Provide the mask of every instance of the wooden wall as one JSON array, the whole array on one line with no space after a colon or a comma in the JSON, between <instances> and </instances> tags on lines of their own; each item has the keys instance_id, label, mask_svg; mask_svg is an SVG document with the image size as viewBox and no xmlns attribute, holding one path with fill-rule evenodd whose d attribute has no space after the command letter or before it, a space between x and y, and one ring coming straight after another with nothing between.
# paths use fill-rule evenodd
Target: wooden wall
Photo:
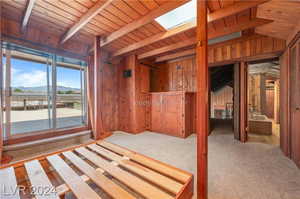
<instances>
[{"instance_id":1,"label":"wooden wall","mask_svg":"<svg viewBox=\"0 0 300 199\"><path fill-rule=\"evenodd\" d=\"M211 118L215 118L215 109L221 109L225 110L226 108L226 104L229 103L233 104L233 88L229 86L225 86L225 87L215 92L211 92Z\"/></svg>"},{"instance_id":2,"label":"wooden wall","mask_svg":"<svg viewBox=\"0 0 300 199\"><path fill-rule=\"evenodd\" d=\"M266 93L265 82L265 78L264 74L250 74L248 78L248 97L249 105L253 112L257 112L263 114L265 114L266 110L265 111L266 101Z\"/></svg>"},{"instance_id":3,"label":"wooden wall","mask_svg":"<svg viewBox=\"0 0 300 199\"><path fill-rule=\"evenodd\" d=\"M150 117L146 117L146 114L149 114L150 103L149 93L148 95L150 85L149 84L149 68L138 64L137 60L135 55L130 55L125 58L121 62L118 67L118 88L119 98L118 102L119 108L119 121L118 130L120 130L131 133L139 133L145 131L149 126L149 121ZM124 77L123 73L126 69L131 71L131 77Z\"/></svg>"},{"instance_id":4,"label":"wooden wall","mask_svg":"<svg viewBox=\"0 0 300 199\"><path fill-rule=\"evenodd\" d=\"M113 65L107 63L107 59L108 55L105 51L101 58L104 59L100 62L103 64L103 77L99 77L99 78L103 78L103 85L102 89L103 95L101 107L102 107L102 116L104 128L104 131L108 132L111 131L118 130L118 76L118 68L113 66ZM87 67L92 67L94 63L93 64L94 60L93 56L92 54L89 58L89 66ZM93 85L91 83L88 88L89 89L93 89ZM89 110L91 110L91 107L89 107Z\"/></svg>"},{"instance_id":5,"label":"wooden wall","mask_svg":"<svg viewBox=\"0 0 300 199\"><path fill-rule=\"evenodd\" d=\"M273 120L274 116L274 98L275 100L274 95L274 89L267 89L266 92L266 103L265 114L268 118L272 118Z\"/></svg>"},{"instance_id":6,"label":"wooden wall","mask_svg":"<svg viewBox=\"0 0 300 199\"><path fill-rule=\"evenodd\" d=\"M254 35L252 36L239 38L213 45L210 45L208 51L208 61L211 66L219 65L223 65L227 63L231 63L239 61L248 61L253 60L262 59L266 57L277 56L281 54L284 50L286 45L285 40L283 40L266 36L258 35Z\"/></svg>"},{"instance_id":7,"label":"wooden wall","mask_svg":"<svg viewBox=\"0 0 300 199\"><path fill-rule=\"evenodd\" d=\"M1 18L1 30L2 38L8 41L25 46L48 52L60 54L60 55L70 57L81 59L86 58L87 60L87 54L89 46L79 41L76 36L68 41L62 45L60 45L60 39L61 35L44 28L32 26L30 25L25 33L22 33L20 29L20 25L17 21L5 18Z\"/></svg>"},{"instance_id":8,"label":"wooden wall","mask_svg":"<svg viewBox=\"0 0 300 199\"><path fill-rule=\"evenodd\" d=\"M151 71L151 91L155 92L176 91L181 91L196 92L196 63L194 58L186 58L188 59L183 59L175 61L166 62L161 64L158 64L156 68Z\"/></svg>"},{"instance_id":9,"label":"wooden wall","mask_svg":"<svg viewBox=\"0 0 300 199\"><path fill-rule=\"evenodd\" d=\"M253 35L232 40L208 46L208 61L210 66L223 66L221 65L236 63L240 61L250 61L273 57L278 57L284 50L286 45L284 40L274 38L260 35ZM196 92L196 72L195 57L191 56L186 58L182 58L175 60L166 62L158 63L155 70L154 68L151 72L151 91L155 91L159 92L166 91L185 91Z\"/></svg>"}]
</instances>

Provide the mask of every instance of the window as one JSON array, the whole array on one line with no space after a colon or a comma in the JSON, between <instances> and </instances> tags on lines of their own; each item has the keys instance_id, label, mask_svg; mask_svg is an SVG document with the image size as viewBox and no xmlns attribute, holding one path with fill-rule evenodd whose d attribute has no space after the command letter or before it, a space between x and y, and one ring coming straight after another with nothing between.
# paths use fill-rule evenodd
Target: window
<instances>
[{"instance_id":1,"label":"window","mask_svg":"<svg viewBox=\"0 0 300 199\"><path fill-rule=\"evenodd\" d=\"M180 25L192 20L196 18L196 4L197 0L192 0L187 3L165 14L155 19L156 21L166 29L169 29Z\"/></svg>"},{"instance_id":2,"label":"window","mask_svg":"<svg viewBox=\"0 0 300 199\"><path fill-rule=\"evenodd\" d=\"M77 127L86 125L87 110L86 105L86 62L59 56L22 47L14 44L4 43L3 48L4 53L2 57L3 66L4 92L3 91L4 105L3 111L4 119L4 130L6 139L15 135L25 134L31 132L37 132L53 130L62 128Z\"/></svg>"},{"instance_id":3,"label":"window","mask_svg":"<svg viewBox=\"0 0 300 199\"><path fill-rule=\"evenodd\" d=\"M57 79L56 90L56 120L57 128L69 127L81 125L85 123L85 114L84 99L83 95L85 90L83 86L84 84L83 79L84 75L84 71L79 68L70 68L57 65L56 72Z\"/></svg>"}]
</instances>

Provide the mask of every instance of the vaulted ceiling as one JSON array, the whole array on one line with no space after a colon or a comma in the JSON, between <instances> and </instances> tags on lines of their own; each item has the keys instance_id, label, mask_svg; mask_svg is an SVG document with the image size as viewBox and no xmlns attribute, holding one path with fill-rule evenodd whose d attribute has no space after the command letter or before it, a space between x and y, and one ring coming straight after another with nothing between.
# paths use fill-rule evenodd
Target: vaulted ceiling
<instances>
[{"instance_id":1,"label":"vaulted ceiling","mask_svg":"<svg viewBox=\"0 0 300 199\"><path fill-rule=\"evenodd\" d=\"M156 17L160 16L189 1L190 0L178 0L176 1L164 0L55 0L2 0L2 17L18 21L23 28L37 27L62 36L60 42L62 43L68 40L75 42L79 41L87 45L92 46L94 37L100 35L102 38L100 45L114 56L125 55L131 53L136 53L141 59L146 54L154 50L165 48L171 52L180 49L188 49L194 47L195 41L196 31L195 33L196 22L192 21L177 27L167 30L154 20ZM208 0L209 14L208 35L210 39L245 30L254 29L256 33L286 39L289 33L298 23L300 16L300 2L291 0L287 1L274 0L270 1L264 0L249 1L241 0ZM29 16L26 22L26 12Z\"/></svg>"}]
</instances>

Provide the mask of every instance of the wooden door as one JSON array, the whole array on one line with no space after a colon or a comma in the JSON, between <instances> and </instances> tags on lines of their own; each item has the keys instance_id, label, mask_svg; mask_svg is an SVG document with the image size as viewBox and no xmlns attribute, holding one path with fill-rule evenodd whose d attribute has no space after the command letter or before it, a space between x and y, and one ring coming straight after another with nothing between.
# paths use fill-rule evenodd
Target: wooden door
<instances>
[{"instance_id":1,"label":"wooden door","mask_svg":"<svg viewBox=\"0 0 300 199\"><path fill-rule=\"evenodd\" d=\"M290 50L290 128L290 140L291 154L291 158L294 160L298 167L300 167L300 42L299 40Z\"/></svg>"}]
</instances>

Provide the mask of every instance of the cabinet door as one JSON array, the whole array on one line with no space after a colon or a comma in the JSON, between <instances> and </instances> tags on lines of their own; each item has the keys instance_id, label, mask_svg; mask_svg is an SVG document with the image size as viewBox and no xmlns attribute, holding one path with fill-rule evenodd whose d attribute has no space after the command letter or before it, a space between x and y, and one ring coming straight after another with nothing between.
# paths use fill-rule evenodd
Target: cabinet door
<instances>
[{"instance_id":1,"label":"cabinet door","mask_svg":"<svg viewBox=\"0 0 300 199\"><path fill-rule=\"evenodd\" d=\"M162 96L159 94L152 94L151 99L151 131L158 132L162 131L161 130L161 124L162 106Z\"/></svg>"},{"instance_id":2,"label":"cabinet door","mask_svg":"<svg viewBox=\"0 0 300 199\"><path fill-rule=\"evenodd\" d=\"M162 108L163 116L162 121L163 123L162 127L163 132L176 136L182 136L183 128L183 120L184 116L183 109L183 95L181 94L165 94L167 95L163 95L163 101L162 105L163 109Z\"/></svg>"}]
</instances>

